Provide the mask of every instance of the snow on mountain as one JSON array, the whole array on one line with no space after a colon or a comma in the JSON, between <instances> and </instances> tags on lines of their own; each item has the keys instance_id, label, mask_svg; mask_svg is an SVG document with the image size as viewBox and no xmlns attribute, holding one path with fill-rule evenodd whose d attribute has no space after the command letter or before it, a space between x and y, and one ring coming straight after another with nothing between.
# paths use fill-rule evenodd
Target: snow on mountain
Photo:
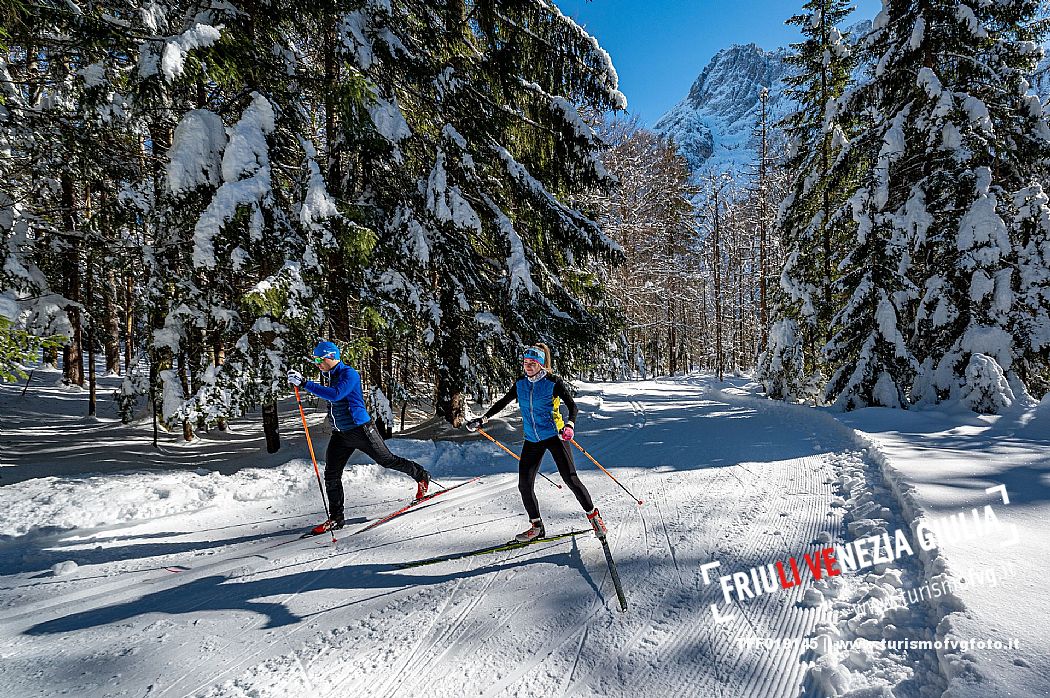
<instances>
[{"instance_id":1,"label":"snow on mountain","mask_svg":"<svg viewBox=\"0 0 1050 698\"><path fill-rule=\"evenodd\" d=\"M783 79L790 73L785 61L788 49L767 51L754 44L732 46L718 52L693 84L687 97L658 120L654 127L655 131L672 137L695 171L728 171L740 173L755 158L754 131L760 115L760 94L763 88L769 89L768 116L771 123L790 113L795 104L786 97Z\"/></svg>"},{"instance_id":2,"label":"snow on mountain","mask_svg":"<svg viewBox=\"0 0 1050 698\"><path fill-rule=\"evenodd\" d=\"M789 47L767 51L753 44L731 46L718 52L693 84L687 97L660 118L653 127L655 131L672 137L696 173L728 171L735 174L747 173L747 165L756 159L756 143L755 132L760 116L760 95L763 88L769 90L767 121L772 125L793 111L797 106L786 94L784 79L790 75L792 68L784 61L790 53ZM871 20L863 20L842 30L853 43L871 29ZM774 132L773 154L776 149ZM858 69L857 78L863 70Z\"/></svg>"}]
</instances>

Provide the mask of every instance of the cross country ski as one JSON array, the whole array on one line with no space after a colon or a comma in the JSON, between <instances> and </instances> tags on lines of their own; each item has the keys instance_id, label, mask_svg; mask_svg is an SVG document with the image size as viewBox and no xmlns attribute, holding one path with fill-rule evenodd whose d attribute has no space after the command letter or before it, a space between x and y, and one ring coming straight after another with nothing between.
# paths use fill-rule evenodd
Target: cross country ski
<instances>
[{"instance_id":1,"label":"cross country ski","mask_svg":"<svg viewBox=\"0 0 1050 698\"><path fill-rule=\"evenodd\" d=\"M437 556L430 558L407 562L396 565L401 569L407 569L491 554L519 549L538 544L557 541L584 534L591 533L591 529L580 529L559 534L525 541L512 540L505 543L469 551Z\"/></svg>"},{"instance_id":2,"label":"cross country ski","mask_svg":"<svg viewBox=\"0 0 1050 698\"><path fill-rule=\"evenodd\" d=\"M432 493L427 494L394 511L359 529L349 535L355 535L366 532L403 515L408 513L418 506L466 485L481 481L479 476L466 481Z\"/></svg>"}]
</instances>

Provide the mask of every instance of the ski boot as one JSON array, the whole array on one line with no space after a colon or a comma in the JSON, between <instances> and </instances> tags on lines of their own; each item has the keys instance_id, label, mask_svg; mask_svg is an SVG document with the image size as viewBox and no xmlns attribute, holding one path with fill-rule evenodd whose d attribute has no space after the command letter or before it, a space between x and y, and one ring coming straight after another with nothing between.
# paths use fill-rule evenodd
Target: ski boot
<instances>
[{"instance_id":1,"label":"ski boot","mask_svg":"<svg viewBox=\"0 0 1050 698\"><path fill-rule=\"evenodd\" d=\"M532 519L530 528L527 530L515 536L515 541L520 542L529 542L538 538L545 537L545 528L542 519Z\"/></svg>"},{"instance_id":2,"label":"ski boot","mask_svg":"<svg viewBox=\"0 0 1050 698\"><path fill-rule=\"evenodd\" d=\"M593 511L587 514L587 518L595 532L598 538L604 540L607 534L607 528L597 508L596 507Z\"/></svg>"},{"instance_id":3,"label":"ski boot","mask_svg":"<svg viewBox=\"0 0 1050 698\"><path fill-rule=\"evenodd\" d=\"M417 481L417 489L415 499L417 501L423 498L427 494L430 482L430 477L428 472L424 472L422 478Z\"/></svg>"},{"instance_id":4,"label":"ski boot","mask_svg":"<svg viewBox=\"0 0 1050 698\"><path fill-rule=\"evenodd\" d=\"M310 533L314 535L319 535L330 531L342 529L344 525L344 519L341 517L337 518L330 518L311 529Z\"/></svg>"}]
</instances>

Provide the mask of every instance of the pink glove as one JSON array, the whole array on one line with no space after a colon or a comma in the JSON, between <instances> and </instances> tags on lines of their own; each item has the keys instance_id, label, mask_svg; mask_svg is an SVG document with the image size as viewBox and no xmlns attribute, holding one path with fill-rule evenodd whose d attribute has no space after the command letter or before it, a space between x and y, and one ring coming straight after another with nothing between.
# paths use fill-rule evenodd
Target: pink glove
<instances>
[{"instance_id":1,"label":"pink glove","mask_svg":"<svg viewBox=\"0 0 1050 698\"><path fill-rule=\"evenodd\" d=\"M574 437L574 431L572 426L566 426L561 429L560 436L562 440L567 442L572 440Z\"/></svg>"}]
</instances>

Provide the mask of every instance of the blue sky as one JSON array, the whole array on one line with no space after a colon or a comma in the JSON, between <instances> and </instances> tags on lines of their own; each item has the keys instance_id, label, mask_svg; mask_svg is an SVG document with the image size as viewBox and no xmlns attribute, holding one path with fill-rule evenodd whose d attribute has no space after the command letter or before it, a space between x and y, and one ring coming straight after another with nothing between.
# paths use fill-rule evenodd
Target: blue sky
<instances>
[{"instance_id":1,"label":"blue sky","mask_svg":"<svg viewBox=\"0 0 1050 698\"><path fill-rule=\"evenodd\" d=\"M795 28L784 25L784 21L801 7L803 0L603 0L557 0L558 7L587 29L611 55L620 79L620 88L627 95L629 112L638 115L643 124L652 125L661 115L686 96L692 83L717 51L733 44L755 43L763 48L772 49L801 39ZM855 0L857 9L850 21L873 18L881 7L881 0Z\"/></svg>"}]
</instances>

